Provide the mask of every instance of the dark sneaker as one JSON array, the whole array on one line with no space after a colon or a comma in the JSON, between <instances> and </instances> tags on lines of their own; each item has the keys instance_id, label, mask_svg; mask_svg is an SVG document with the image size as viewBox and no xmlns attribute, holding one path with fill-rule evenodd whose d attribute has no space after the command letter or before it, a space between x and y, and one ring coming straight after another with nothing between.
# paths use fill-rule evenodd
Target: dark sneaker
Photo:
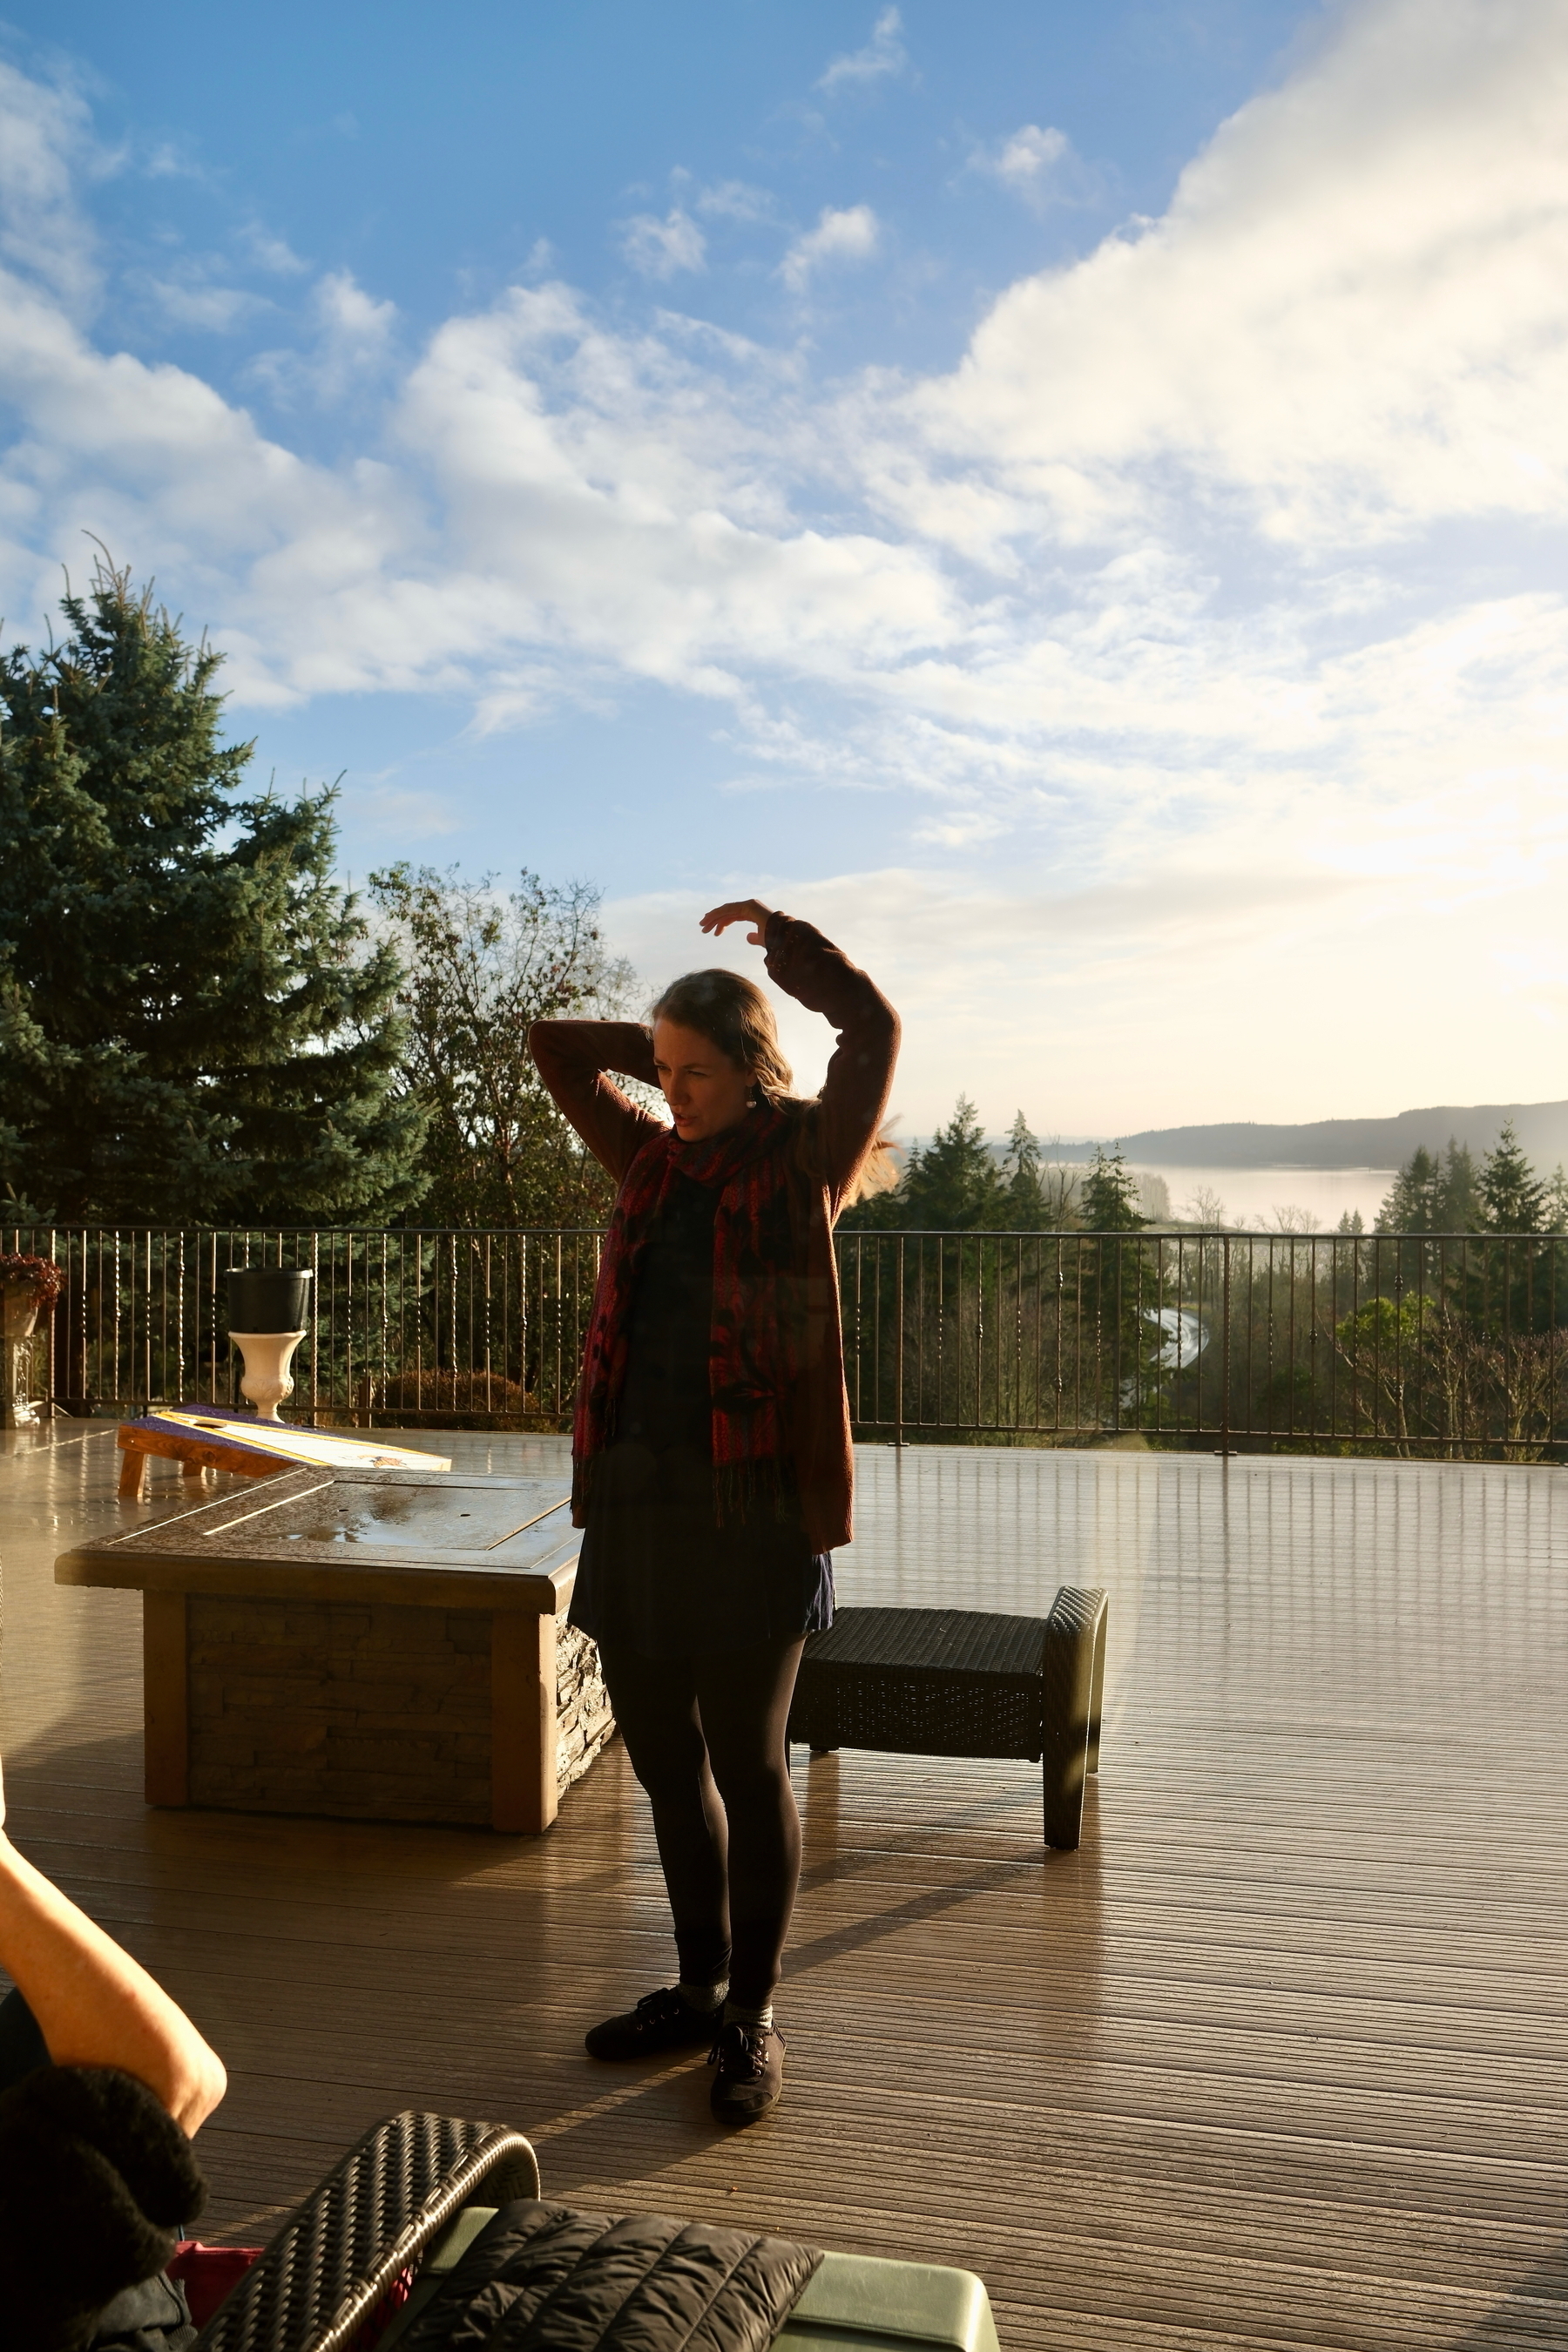
<instances>
[{"instance_id":1,"label":"dark sneaker","mask_svg":"<svg viewBox=\"0 0 1568 2352\"><path fill-rule=\"evenodd\" d=\"M729 2125L744 2126L756 2120L777 2104L782 2095L784 2040L777 2029L731 2023L722 2027L710 2054L710 2063L717 2067L710 2101L717 2120Z\"/></svg>"},{"instance_id":2,"label":"dark sneaker","mask_svg":"<svg viewBox=\"0 0 1568 2352\"><path fill-rule=\"evenodd\" d=\"M615 2016L590 2029L584 2042L588 2053L597 2059L613 2061L632 2060L673 2051L698 2048L712 2041L717 2011L700 2011L688 2005L676 1987L658 1990L639 2000L633 2011Z\"/></svg>"}]
</instances>

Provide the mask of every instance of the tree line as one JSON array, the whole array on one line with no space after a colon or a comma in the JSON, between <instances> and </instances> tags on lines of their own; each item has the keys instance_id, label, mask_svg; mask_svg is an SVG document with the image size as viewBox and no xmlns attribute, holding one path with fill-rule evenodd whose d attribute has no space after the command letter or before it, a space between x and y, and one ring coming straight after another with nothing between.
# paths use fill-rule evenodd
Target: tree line
<instances>
[{"instance_id":1,"label":"tree line","mask_svg":"<svg viewBox=\"0 0 1568 2352\"><path fill-rule=\"evenodd\" d=\"M1542 1177L1521 1145L1512 1120L1504 1123L1496 1145L1484 1154L1478 1167L1469 1148L1451 1139L1444 1151L1420 1146L1397 1173L1375 1221L1376 1232L1400 1234L1491 1233L1530 1234L1568 1232L1568 1175L1560 1162L1550 1178Z\"/></svg>"},{"instance_id":2,"label":"tree line","mask_svg":"<svg viewBox=\"0 0 1568 2352\"><path fill-rule=\"evenodd\" d=\"M961 1095L952 1116L927 1144L909 1149L898 1186L847 1210L840 1223L847 1230L919 1230L946 1232L1136 1232L1152 1221L1142 1213L1138 1182L1118 1150L1100 1150L1083 1171L1047 1160L1022 1110L1016 1115L999 1157L993 1151L972 1100Z\"/></svg>"}]
</instances>

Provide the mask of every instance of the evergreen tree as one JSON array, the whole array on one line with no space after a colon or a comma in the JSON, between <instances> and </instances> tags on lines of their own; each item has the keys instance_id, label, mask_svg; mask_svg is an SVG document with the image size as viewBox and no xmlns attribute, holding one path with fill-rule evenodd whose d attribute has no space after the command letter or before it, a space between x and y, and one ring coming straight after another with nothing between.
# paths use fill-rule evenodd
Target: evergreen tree
<instances>
[{"instance_id":1,"label":"evergreen tree","mask_svg":"<svg viewBox=\"0 0 1568 2352\"><path fill-rule=\"evenodd\" d=\"M1003 1221L999 1209L1005 1190L972 1101L961 1095L951 1118L923 1150L913 1149L898 1196L905 1213L900 1221L915 1229L962 1231L996 1227Z\"/></svg>"},{"instance_id":2,"label":"evergreen tree","mask_svg":"<svg viewBox=\"0 0 1568 2352\"><path fill-rule=\"evenodd\" d=\"M1425 1146L1417 1148L1411 1159L1398 1172L1378 1212L1374 1228L1379 1232L1403 1234L1424 1234L1439 1229L1439 1205L1442 1188L1442 1170L1439 1162Z\"/></svg>"},{"instance_id":3,"label":"evergreen tree","mask_svg":"<svg viewBox=\"0 0 1568 2352\"><path fill-rule=\"evenodd\" d=\"M1040 1231L1048 1222L1040 1147L1020 1108L1010 1129L1002 1161L1003 1189L1002 1213L1009 1228L1019 1231Z\"/></svg>"},{"instance_id":4,"label":"evergreen tree","mask_svg":"<svg viewBox=\"0 0 1568 2352\"><path fill-rule=\"evenodd\" d=\"M1108 1152L1097 1147L1095 1160L1080 1191L1079 1215L1084 1228L1090 1233L1131 1232L1140 1230L1149 1222L1139 1211L1136 1178L1126 1168L1120 1149Z\"/></svg>"},{"instance_id":5,"label":"evergreen tree","mask_svg":"<svg viewBox=\"0 0 1568 2352\"><path fill-rule=\"evenodd\" d=\"M1560 1161L1547 1188L1545 1230L1554 1234L1568 1232L1568 1172Z\"/></svg>"},{"instance_id":6,"label":"evergreen tree","mask_svg":"<svg viewBox=\"0 0 1568 2352\"><path fill-rule=\"evenodd\" d=\"M35 656L20 646L0 658L0 1174L11 1217L29 1209L67 1222L375 1221L415 1198L421 1114L397 1089L396 960L389 947L370 947L353 900L332 882L332 793L238 797L253 746L220 741L219 656L131 588L128 573L100 564L88 596L65 596L66 641Z\"/></svg>"},{"instance_id":7,"label":"evergreen tree","mask_svg":"<svg viewBox=\"0 0 1568 2352\"><path fill-rule=\"evenodd\" d=\"M1436 1230L1454 1233L1474 1231L1479 1223L1479 1203L1473 1159L1468 1148L1450 1138L1445 1156L1436 1204Z\"/></svg>"},{"instance_id":8,"label":"evergreen tree","mask_svg":"<svg viewBox=\"0 0 1568 2352\"><path fill-rule=\"evenodd\" d=\"M422 1163L429 1183L421 1212L429 1223L467 1227L570 1226L604 1223L614 1202L615 1186L556 1109L523 1043L533 1020L624 1013L633 978L629 965L607 958L597 924L598 896L584 884L553 888L525 870L517 889L502 897L490 876L470 883L457 874L400 865L370 877L371 893L391 922L406 973L399 999L407 1019L405 1075L428 1121Z\"/></svg>"},{"instance_id":9,"label":"evergreen tree","mask_svg":"<svg viewBox=\"0 0 1568 2352\"><path fill-rule=\"evenodd\" d=\"M1479 1186L1480 1212L1478 1223L1482 1230L1510 1234L1535 1234L1547 1230L1547 1186L1538 1177L1517 1139L1512 1120L1505 1122L1497 1143L1483 1160Z\"/></svg>"},{"instance_id":10,"label":"evergreen tree","mask_svg":"<svg viewBox=\"0 0 1568 2352\"><path fill-rule=\"evenodd\" d=\"M1423 1145L1399 1171L1380 1208L1374 1225L1377 1232L1404 1234L1477 1231L1483 1219L1471 1153L1451 1138L1445 1154L1439 1157Z\"/></svg>"}]
</instances>

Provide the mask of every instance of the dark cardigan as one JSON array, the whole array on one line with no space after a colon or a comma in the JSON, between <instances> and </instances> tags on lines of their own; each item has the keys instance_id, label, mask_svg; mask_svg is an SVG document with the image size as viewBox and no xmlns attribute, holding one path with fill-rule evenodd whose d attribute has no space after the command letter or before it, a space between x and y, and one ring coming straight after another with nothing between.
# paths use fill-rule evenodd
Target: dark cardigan
<instances>
[{"instance_id":1,"label":"dark cardigan","mask_svg":"<svg viewBox=\"0 0 1568 2352\"><path fill-rule=\"evenodd\" d=\"M899 1017L869 979L811 925L774 911L764 932L767 973L789 996L828 1019L838 1034L820 1099L802 1114L787 1145L792 1222L800 1269L806 1277L808 1334L805 1367L789 1407L790 1446L805 1527L813 1551L829 1551L852 1540L852 1454L832 1228L877 1138L886 1108L900 1042ZM634 1023L565 1020L533 1024L528 1040L542 1076L562 1111L618 1185L649 1137L668 1131L667 1122L635 1106L605 1075L612 1070L657 1086L649 1030Z\"/></svg>"}]
</instances>

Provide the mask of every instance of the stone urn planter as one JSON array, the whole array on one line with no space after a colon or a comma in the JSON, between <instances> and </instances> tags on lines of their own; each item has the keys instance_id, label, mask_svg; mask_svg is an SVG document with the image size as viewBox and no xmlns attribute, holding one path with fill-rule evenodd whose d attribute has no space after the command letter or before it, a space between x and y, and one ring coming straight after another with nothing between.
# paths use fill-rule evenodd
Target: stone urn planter
<instances>
[{"instance_id":1,"label":"stone urn planter","mask_svg":"<svg viewBox=\"0 0 1568 2352\"><path fill-rule=\"evenodd\" d=\"M306 1336L313 1273L308 1268L229 1268L227 1276L229 1339L242 1358L241 1392L256 1408L258 1418L278 1422L279 1405L292 1394L291 1361L298 1344Z\"/></svg>"},{"instance_id":2,"label":"stone urn planter","mask_svg":"<svg viewBox=\"0 0 1568 2352\"><path fill-rule=\"evenodd\" d=\"M63 1284L62 1270L52 1258L0 1251L0 1429L35 1426L47 1412L47 1402L36 1393L33 1339L40 1317L51 1309Z\"/></svg>"}]
</instances>

